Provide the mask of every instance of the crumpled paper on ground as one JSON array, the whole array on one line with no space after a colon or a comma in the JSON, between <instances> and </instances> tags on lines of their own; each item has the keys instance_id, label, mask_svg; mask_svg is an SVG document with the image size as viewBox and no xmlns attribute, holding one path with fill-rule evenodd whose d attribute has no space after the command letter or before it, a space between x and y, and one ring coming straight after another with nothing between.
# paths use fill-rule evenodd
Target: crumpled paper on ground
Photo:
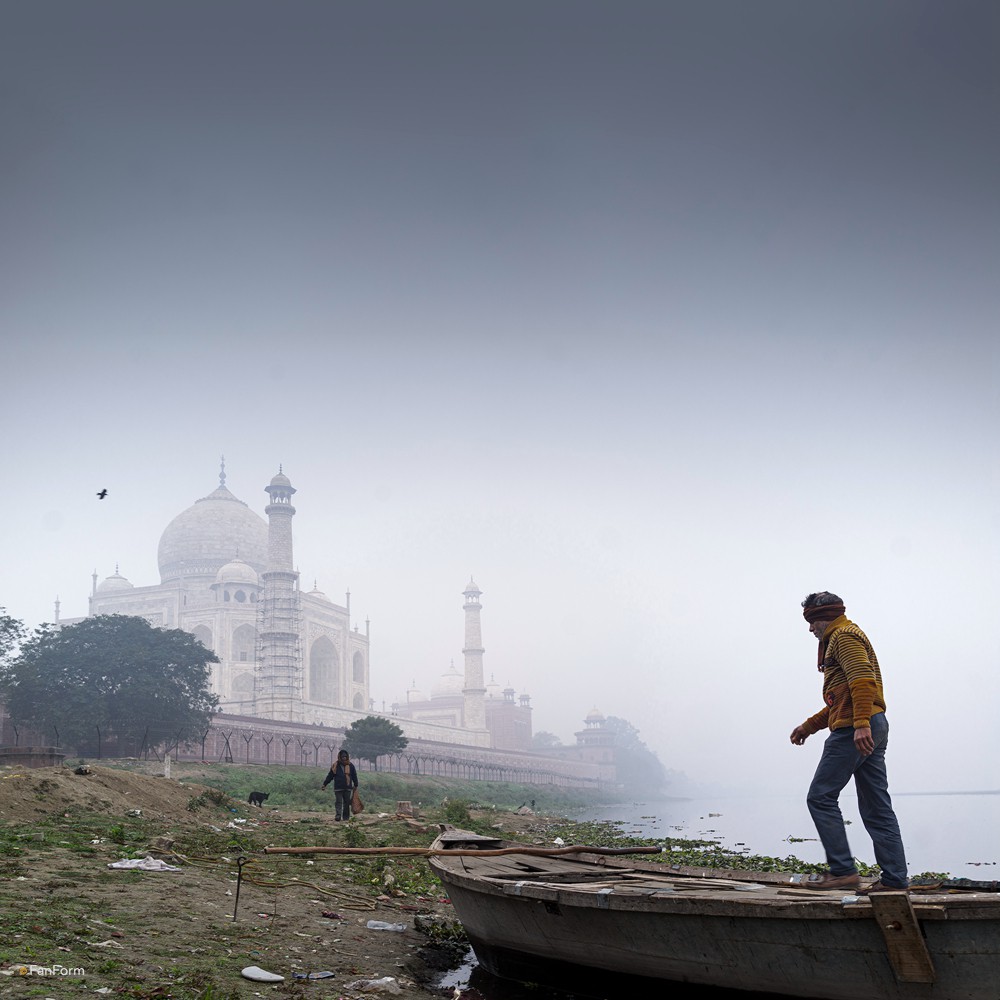
<instances>
[{"instance_id":1,"label":"crumpled paper on ground","mask_svg":"<svg viewBox=\"0 0 1000 1000\"><path fill-rule=\"evenodd\" d=\"M180 867L167 864L161 860L153 858L151 855L147 855L144 859L125 859L108 864L108 868L123 869L135 869L147 871L181 871Z\"/></svg>"}]
</instances>

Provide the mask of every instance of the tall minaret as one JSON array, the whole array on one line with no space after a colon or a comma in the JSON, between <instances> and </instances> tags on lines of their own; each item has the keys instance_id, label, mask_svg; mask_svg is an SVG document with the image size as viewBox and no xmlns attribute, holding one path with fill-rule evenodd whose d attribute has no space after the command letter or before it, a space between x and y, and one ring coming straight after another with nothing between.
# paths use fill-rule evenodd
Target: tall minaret
<instances>
[{"instance_id":1,"label":"tall minaret","mask_svg":"<svg viewBox=\"0 0 1000 1000\"><path fill-rule=\"evenodd\" d=\"M293 568L292 519L295 513L290 499L296 491L279 466L279 472L265 489L272 499L265 509L269 521L267 567L261 575L263 590L259 620L257 668L255 678L255 714L263 717L292 721L302 721L302 674L300 648L300 616L298 574Z\"/></svg>"},{"instance_id":2,"label":"tall minaret","mask_svg":"<svg viewBox=\"0 0 1000 1000\"><path fill-rule=\"evenodd\" d=\"M465 663L463 722L466 730L477 732L486 732L485 696L486 690L484 683L482 636L480 614L481 606L479 600L481 592L471 577L464 593L466 600L464 605L465 617L465 642L463 651Z\"/></svg>"}]
</instances>

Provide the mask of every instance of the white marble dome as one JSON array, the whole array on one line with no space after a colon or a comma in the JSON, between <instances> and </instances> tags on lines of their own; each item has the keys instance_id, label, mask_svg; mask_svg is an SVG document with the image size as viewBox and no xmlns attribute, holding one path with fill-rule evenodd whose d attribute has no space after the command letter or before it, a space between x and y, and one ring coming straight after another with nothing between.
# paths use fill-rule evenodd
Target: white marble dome
<instances>
[{"instance_id":1,"label":"white marble dome","mask_svg":"<svg viewBox=\"0 0 1000 1000\"><path fill-rule=\"evenodd\" d=\"M255 586L259 585L258 574L249 564L240 559L234 559L223 566L216 575L216 583L223 584L223 583L244 584Z\"/></svg>"},{"instance_id":2,"label":"white marble dome","mask_svg":"<svg viewBox=\"0 0 1000 1000\"><path fill-rule=\"evenodd\" d=\"M214 579L222 567L231 562L235 552L257 575L265 570L267 557L268 526L264 518L253 512L221 484L214 492L199 500L172 520L162 534L158 549L158 560L162 583L187 577L207 577Z\"/></svg>"},{"instance_id":3,"label":"white marble dome","mask_svg":"<svg viewBox=\"0 0 1000 1000\"><path fill-rule=\"evenodd\" d=\"M109 593L119 591L134 589L134 585L123 576L116 569L115 573L104 580L98 585L97 589L98 593Z\"/></svg>"},{"instance_id":4,"label":"white marble dome","mask_svg":"<svg viewBox=\"0 0 1000 1000\"><path fill-rule=\"evenodd\" d=\"M464 675L455 668L454 663L452 663L450 670L441 676L431 691L431 699L461 696L465 685Z\"/></svg>"}]
</instances>

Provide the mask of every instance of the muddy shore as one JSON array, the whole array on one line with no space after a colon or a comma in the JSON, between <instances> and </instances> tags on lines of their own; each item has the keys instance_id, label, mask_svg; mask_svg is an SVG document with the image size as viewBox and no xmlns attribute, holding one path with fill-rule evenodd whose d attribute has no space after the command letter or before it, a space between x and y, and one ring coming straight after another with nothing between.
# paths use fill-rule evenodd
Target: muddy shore
<instances>
[{"instance_id":1,"label":"muddy shore","mask_svg":"<svg viewBox=\"0 0 1000 1000\"><path fill-rule=\"evenodd\" d=\"M460 992L435 986L444 969L459 962L466 950L448 900L420 858L396 857L370 862L347 856L263 854L262 846L333 846L350 842L369 844L429 843L438 827L424 818L365 812L348 824L334 824L331 814L251 807L212 790L169 779L100 767L80 776L66 767L0 770L0 997L124 996L138 1000L249 1000L256 997L458 996ZM508 837L543 843L549 818L495 811L475 818ZM247 980L242 971L253 966L285 978L276 984ZM108 867L148 857L176 871ZM368 929L369 921L406 926L402 931Z\"/></svg>"}]
</instances>

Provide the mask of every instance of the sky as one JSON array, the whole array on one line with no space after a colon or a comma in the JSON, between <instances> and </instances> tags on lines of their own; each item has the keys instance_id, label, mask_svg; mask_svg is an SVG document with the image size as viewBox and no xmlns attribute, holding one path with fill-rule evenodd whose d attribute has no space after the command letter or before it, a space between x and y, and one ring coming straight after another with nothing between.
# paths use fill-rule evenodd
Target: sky
<instances>
[{"instance_id":1,"label":"sky","mask_svg":"<svg viewBox=\"0 0 1000 1000\"><path fill-rule=\"evenodd\" d=\"M463 589L472 576L481 589L485 675L532 697L534 727L571 742L591 708L629 720L665 765L695 781L746 790L806 790L822 737L791 747L790 730L822 706L814 646L798 606L810 590L835 590L878 650L892 729L889 778L897 791L998 788L998 320L1000 316L1000 6L985 2L558 0L343 2L231 0L35 0L0 10L0 413L8 484L0 497L0 605L29 624L86 614L92 571L155 585L158 537L172 518L216 487L222 454L231 491L263 515L265 487L280 465L296 487L295 560L303 578L371 623L371 697L391 704L415 681L424 692L463 655Z\"/></svg>"}]
</instances>

